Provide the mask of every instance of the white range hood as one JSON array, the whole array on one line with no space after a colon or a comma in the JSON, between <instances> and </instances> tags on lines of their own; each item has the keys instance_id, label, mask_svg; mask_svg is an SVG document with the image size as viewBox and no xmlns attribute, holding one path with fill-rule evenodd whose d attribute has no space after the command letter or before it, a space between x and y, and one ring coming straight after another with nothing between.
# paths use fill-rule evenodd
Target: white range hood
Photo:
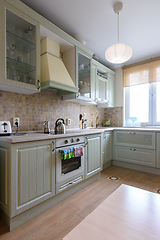
<instances>
[{"instance_id":1,"label":"white range hood","mask_svg":"<svg viewBox=\"0 0 160 240\"><path fill-rule=\"evenodd\" d=\"M60 57L60 45L57 43L47 38L46 38L41 41L41 89L46 88L52 88L62 90L69 92L74 92L74 93L78 92L78 88L76 88L61 58Z\"/></svg>"}]
</instances>

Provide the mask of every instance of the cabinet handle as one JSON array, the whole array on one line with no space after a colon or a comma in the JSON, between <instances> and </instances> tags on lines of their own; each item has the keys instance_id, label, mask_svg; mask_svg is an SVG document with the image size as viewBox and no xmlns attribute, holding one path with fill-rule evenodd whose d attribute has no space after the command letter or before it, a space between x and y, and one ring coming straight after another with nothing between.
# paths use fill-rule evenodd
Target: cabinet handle
<instances>
[{"instance_id":1,"label":"cabinet handle","mask_svg":"<svg viewBox=\"0 0 160 240\"><path fill-rule=\"evenodd\" d=\"M55 150L55 141L52 141L52 152L56 151Z\"/></svg>"},{"instance_id":2,"label":"cabinet handle","mask_svg":"<svg viewBox=\"0 0 160 240\"><path fill-rule=\"evenodd\" d=\"M88 139L86 138L84 139L87 140L87 141L84 142L86 143L82 146L85 147L89 144L88 143Z\"/></svg>"},{"instance_id":3,"label":"cabinet handle","mask_svg":"<svg viewBox=\"0 0 160 240\"><path fill-rule=\"evenodd\" d=\"M136 132L130 132L130 134L136 134Z\"/></svg>"},{"instance_id":4,"label":"cabinet handle","mask_svg":"<svg viewBox=\"0 0 160 240\"><path fill-rule=\"evenodd\" d=\"M136 151L136 149L134 148L130 148L131 151Z\"/></svg>"},{"instance_id":5,"label":"cabinet handle","mask_svg":"<svg viewBox=\"0 0 160 240\"><path fill-rule=\"evenodd\" d=\"M38 85L37 83L38 87L36 88L40 89L40 80L37 80Z\"/></svg>"}]
</instances>

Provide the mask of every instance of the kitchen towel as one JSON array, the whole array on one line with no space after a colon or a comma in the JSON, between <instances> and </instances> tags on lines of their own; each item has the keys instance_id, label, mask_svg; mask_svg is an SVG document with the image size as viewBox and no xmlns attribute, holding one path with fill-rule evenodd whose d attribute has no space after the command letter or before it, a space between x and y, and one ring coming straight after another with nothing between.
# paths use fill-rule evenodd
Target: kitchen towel
<instances>
[{"instance_id":1,"label":"kitchen towel","mask_svg":"<svg viewBox=\"0 0 160 240\"><path fill-rule=\"evenodd\" d=\"M70 158L74 157L74 148L72 147L73 148L69 148L60 150L60 152L62 160L70 159Z\"/></svg>"},{"instance_id":2,"label":"kitchen towel","mask_svg":"<svg viewBox=\"0 0 160 240\"><path fill-rule=\"evenodd\" d=\"M75 147L74 150L74 156L77 157L83 156L83 147Z\"/></svg>"}]
</instances>

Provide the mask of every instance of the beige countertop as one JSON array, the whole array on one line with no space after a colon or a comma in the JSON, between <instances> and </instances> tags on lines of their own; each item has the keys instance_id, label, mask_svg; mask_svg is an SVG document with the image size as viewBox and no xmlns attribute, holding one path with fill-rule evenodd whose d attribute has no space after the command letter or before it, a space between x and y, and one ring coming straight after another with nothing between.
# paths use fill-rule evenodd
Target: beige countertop
<instances>
[{"instance_id":1,"label":"beige countertop","mask_svg":"<svg viewBox=\"0 0 160 240\"><path fill-rule=\"evenodd\" d=\"M22 142L36 141L41 140L45 140L61 138L71 137L83 135L87 135L99 133L106 131L118 130L129 131L147 131L160 132L160 128L148 128L150 127L136 128L118 127L102 127L98 128L94 128L80 129L76 128L70 129L66 129L66 133L64 134L44 134L43 131L27 132L27 135L21 135L1 136L0 139L1 142L15 143Z\"/></svg>"},{"instance_id":2,"label":"beige countertop","mask_svg":"<svg viewBox=\"0 0 160 240\"><path fill-rule=\"evenodd\" d=\"M27 135L21 135L21 132L20 135L2 136L0 137L0 141L3 142L13 143L24 142L32 141L45 140L61 138L73 137L76 136L93 134L100 133L106 131L110 131L114 129L112 128L97 128L99 129L93 128L88 128L86 129L70 129L66 130L66 133L64 134L44 134L43 131L27 132L26 131Z\"/></svg>"}]
</instances>

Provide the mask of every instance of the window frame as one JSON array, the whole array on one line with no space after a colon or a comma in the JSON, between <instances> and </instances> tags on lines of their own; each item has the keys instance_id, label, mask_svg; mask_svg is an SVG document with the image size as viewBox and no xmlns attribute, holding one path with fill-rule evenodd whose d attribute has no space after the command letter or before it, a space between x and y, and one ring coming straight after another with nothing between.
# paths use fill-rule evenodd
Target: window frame
<instances>
[{"instance_id":1,"label":"window frame","mask_svg":"<svg viewBox=\"0 0 160 240\"><path fill-rule=\"evenodd\" d=\"M156 119L157 114L156 109L156 103L157 95L156 97L157 91L157 85L156 87L157 82L150 82L149 85L149 107L148 112L149 116L148 117L148 121L147 125L150 126L156 126L160 125L160 122L157 122ZM130 88L133 86L127 86L129 87L124 87L123 96L124 94L124 127L139 127L141 126L139 122L136 126L132 126L129 124L129 120L130 116L129 117L130 111ZM142 85L141 83L140 85Z\"/></svg>"}]
</instances>

